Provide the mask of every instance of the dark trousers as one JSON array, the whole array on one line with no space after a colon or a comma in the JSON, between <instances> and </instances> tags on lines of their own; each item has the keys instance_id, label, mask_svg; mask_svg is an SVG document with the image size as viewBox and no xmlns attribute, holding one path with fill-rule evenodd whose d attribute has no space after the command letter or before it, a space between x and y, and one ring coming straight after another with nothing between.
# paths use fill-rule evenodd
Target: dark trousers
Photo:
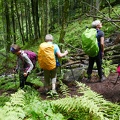
<instances>
[{"instance_id":1,"label":"dark trousers","mask_svg":"<svg viewBox=\"0 0 120 120\"><path fill-rule=\"evenodd\" d=\"M21 89L24 88L25 85L29 85L31 87L35 84L28 82L26 82L28 75L26 77L22 74L24 73L19 73L20 86Z\"/></svg>"},{"instance_id":2,"label":"dark trousers","mask_svg":"<svg viewBox=\"0 0 120 120\"><path fill-rule=\"evenodd\" d=\"M101 79L102 77L102 57L99 52L98 55L94 57L89 57L89 64L87 72L88 76L89 79L91 76L94 64L95 61L97 66L98 72L98 74Z\"/></svg>"},{"instance_id":3,"label":"dark trousers","mask_svg":"<svg viewBox=\"0 0 120 120\"><path fill-rule=\"evenodd\" d=\"M20 88L24 88L25 84L26 84L26 80L28 76L25 77L23 74L24 73L19 73L20 86Z\"/></svg>"}]
</instances>

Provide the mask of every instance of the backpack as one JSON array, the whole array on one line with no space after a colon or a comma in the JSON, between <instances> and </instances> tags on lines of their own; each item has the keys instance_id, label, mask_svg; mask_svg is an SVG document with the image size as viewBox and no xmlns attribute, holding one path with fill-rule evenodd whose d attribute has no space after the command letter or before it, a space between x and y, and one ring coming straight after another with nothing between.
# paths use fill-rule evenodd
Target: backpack
<instances>
[{"instance_id":1,"label":"backpack","mask_svg":"<svg viewBox=\"0 0 120 120\"><path fill-rule=\"evenodd\" d=\"M29 58L32 62L34 66L34 69L36 64L37 58L37 57L36 53L28 50L24 50L24 51L28 56Z\"/></svg>"},{"instance_id":2,"label":"backpack","mask_svg":"<svg viewBox=\"0 0 120 120\"><path fill-rule=\"evenodd\" d=\"M44 69L45 70L51 70L55 68L56 66L56 62L54 52L54 45L52 44L46 43L48 42L44 42L40 44L38 52L38 62L40 66L40 68Z\"/></svg>"},{"instance_id":3,"label":"backpack","mask_svg":"<svg viewBox=\"0 0 120 120\"><path fill-rule=\"evenodd\" d=\"M99 50L98 43L96 35L97 35L97 30L94 28L87 28L82 34L81 39L82 39L81 43L82 41L82 48L83 50L88 56L93 57L94 57L98 54Z\"/></svg>"},{"instance_id":4,"label":"backpack","mask_svg":"<svg viewBox=\"0 0 120 120\"><path fill-rule=\"evenodd\" d=\"M119 63L116 70L119 75L120 75L120 65Z\"/></svg>"}]
</instances>

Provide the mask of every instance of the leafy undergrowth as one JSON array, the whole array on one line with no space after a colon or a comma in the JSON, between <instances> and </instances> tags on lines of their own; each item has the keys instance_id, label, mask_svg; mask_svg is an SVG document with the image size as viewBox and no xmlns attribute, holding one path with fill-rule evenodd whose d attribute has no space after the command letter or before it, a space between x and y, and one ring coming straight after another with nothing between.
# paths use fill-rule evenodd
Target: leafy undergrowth
<instances>
[{"instance_id":1,"label":"leafy undergrowth","mask_svg":"<svg viewBox=\"0 0 120 120\"><path fill-rule=\"evenodd\" d=\"M24 91L20 89L16 92L13 94L11 94L10 100L7 101L9 102L5 102L5 105L0 107L1 114L0 115L0 120L41 120L39 119L44 120L119 120L120 118L120 106L117 104L115 104L105 100L102 95L100 95L95 92L94 92L88 87L84 84L79 82L76 82L76 87L78 87L78 93L82 94L79 96L76 95L71 97L70 95L69 95L64 98L58 98L50 100L41 100L41 99L38 92L36 90L29 87L27 87Z\"/></svg>"}]
</instances>

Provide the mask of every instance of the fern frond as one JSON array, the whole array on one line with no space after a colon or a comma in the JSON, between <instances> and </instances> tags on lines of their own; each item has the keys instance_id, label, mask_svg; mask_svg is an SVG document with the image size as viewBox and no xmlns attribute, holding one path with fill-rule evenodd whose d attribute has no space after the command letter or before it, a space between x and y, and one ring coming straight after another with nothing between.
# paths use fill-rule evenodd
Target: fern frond
<instances>
[{"instance_id":1,"label":"fern frond","mask_svg":"<svg viewBox=\"0 0 120 120\"><path fill-rule=\"evenodd\" d=\"M7 120L21 120L25 117L25 113L23 109L24 107L24 91L22 90L18 90L18 92L15 92L17 93L11 95L10 100L9 102L6 102L4 107L2 108L0 116L0 120L4 120L2 119Z\"/></svg>"},{"instance_id":2,"label":"fern frond","mask_svg":"<svg viewBox=\"0 0 120 120\"><path fill-rule=\"evenodd\" d=\"M95 110L94 113L96 110L96 109L100 112L103 113L103 116L108 116L106 117L110 119L108 120L114 120L113 117L115 118L116 117L117 119L120 118L120 115L117 114L120 113L120 106L118 104L114 104L109 101L105 100L102 95L99 94L93 91L88 87L87 86L82 84L82 83L77 82L77 85L80 87L78 91L79 92L83 94L82 98L86 97L84 98L89 102L88 106L89 104L90 112L91 110L93 105L91 104L93 101L94 107L93 111L94 110ZM82 86L82 90L81 88ZM95 106L96 104L96 107Z\"/></svg>"},{"instance_id":3,"label":"fern frond","mask_svg":"<svg viewBox=\"0 0 120 120\"><path fill-rule=\"evenodd\" d=\"M60 91L61 91L63 96L67 97L70 96L69 89L67 85L65 85L60 79L59 83L60 81Z\"/></svg>"},{"instance_id":4,"label":"fern frond","mask_svg":"<svg viewBox=\"0 0 120 120\"><path fill-rule=\"evenodd\" d=\"M116 104L110 103L112 102L107 101L100 95L94 92L88 87L85 84L76 82L76 83L79 87L79 88L78 92L83 94L82 96L78 97L79 96L73 97L68 97L63 99L55 100L57 101L52 101L51 104L53 104L57 112L58 111L59 111L66 116L69 116L70 118L74 118L74 120L106 120L119 120L120 116L118 113L120 113L120 106Z\"/></svg>"}]
</instances>

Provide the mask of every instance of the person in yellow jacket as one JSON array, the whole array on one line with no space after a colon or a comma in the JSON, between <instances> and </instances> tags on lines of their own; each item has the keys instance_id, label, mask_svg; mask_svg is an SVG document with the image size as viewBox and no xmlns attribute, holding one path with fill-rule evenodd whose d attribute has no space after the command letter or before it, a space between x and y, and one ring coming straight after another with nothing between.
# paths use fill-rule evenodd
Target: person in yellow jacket
<instances>
[{"instance_id":1,"label":"person in yellow jacket","mask_svg":"<svg viewBox=\"0 0 120 120\"><path fill-rule=\"evenodd\" d=\"M68 53L67 49L64 53L61 53L61 52L57 44L53 44L53 36L51 34L47 34L45 37L45 40L44 45L45 43L52 44L54 47L54 51L53 49L55 61L56 63L55 62L55 67L53 69L49 70L50 69L44 69L43 67L44 73L44 88L47 93L49 89L47 88L50 88L51 82L52 84L52 92L56 93L56 83L57 71L57 67L60 66L58 59L59 58L66 56ZM40 63L41 61L39 60L43 58L40 58L42 53L44 52L41 53L40 51L40 47L39 46L38 57L38 62L40 65L40 67L42 63ZM46 56L46 59L42 62L45 62L47 58ZM49 62L48 59L47 62Z\"/></svg>"}]
</instances>

